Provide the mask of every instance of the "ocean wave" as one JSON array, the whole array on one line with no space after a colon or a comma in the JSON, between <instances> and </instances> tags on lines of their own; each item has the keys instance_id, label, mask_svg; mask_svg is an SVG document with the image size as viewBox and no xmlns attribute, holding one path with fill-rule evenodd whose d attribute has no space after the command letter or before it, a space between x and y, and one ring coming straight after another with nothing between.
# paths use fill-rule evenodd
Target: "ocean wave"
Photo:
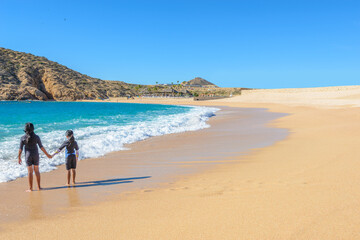
<instances>
[{"instance_id":1,"label":"ocean wave","mask_svg":"<svg viewBox=\"0 0 360 240\"><path fill-rule=\"evenodd\" d=\"M80 128L74 130L74 135L78 143L80 150L80 159L92 158L99 157L114 151L126 150L124 145L147 139L147 138L169 134L190 131L194 131L209 127L207 120L215 114L219 109L207 107L191 107L188 112L169 115L164 115L152 118L144 118L144 121L138 121L127 124L106 124L102 123L98 125L92 120L93 125ZM0 166L0 182L7 182L27 175L27 171L24 165L17 164L17 147L19 144L20 135L8 137L3 143L0 152L0 160L2 163ZM50 152L54 152L61 144L64 140L64 131L58 130L39 134L42 140L44 147ZM60 154L51 159L46 158L40 149L40 172L48 172L56 169L58 165L64 164L65 160L64 154ZM117 119L117 116L107 118L107 123L111 123L110 119ZM104 121L104 119L100 119L97 121Z\"/></svg>"}]
</instances>

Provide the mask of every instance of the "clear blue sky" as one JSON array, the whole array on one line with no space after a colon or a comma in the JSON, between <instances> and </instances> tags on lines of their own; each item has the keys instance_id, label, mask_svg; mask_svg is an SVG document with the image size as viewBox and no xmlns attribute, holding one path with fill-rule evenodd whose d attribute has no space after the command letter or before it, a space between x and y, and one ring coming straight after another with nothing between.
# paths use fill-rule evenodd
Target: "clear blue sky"
<instances>
[{"instance_id":1,"label":"clear blue sky","mask_svg":"<svg viewBox=\"0 0 360 240\"><path fill-rule=\"evenodd\" d=\"M144 84L164 83L189 80L197 75L223 87L244 87L267 88L302 87L345 85L360 85L360 0L318 1L314 0L258 1L254 0L234 1L220 0L192 1L105 1L72 1L0 0L0 46L14 50L27 52L46 57L87 75L104 79Z\"/></svg>"}]
</instances>

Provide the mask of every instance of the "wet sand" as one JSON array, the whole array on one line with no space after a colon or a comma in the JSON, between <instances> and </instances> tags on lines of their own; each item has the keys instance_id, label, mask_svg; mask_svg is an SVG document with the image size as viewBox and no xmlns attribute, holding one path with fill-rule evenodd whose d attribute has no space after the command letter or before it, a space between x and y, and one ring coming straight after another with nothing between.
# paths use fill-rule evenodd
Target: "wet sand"
<instances>
[{"instance_id":1,"label":"wet sand","mask_svg":"<svg viewBox=\"0 0 360 240\"><path fill-rule=\"evenodd\" d=\"M0 224L12 221L41 219L46 216L62 213L81 206L90 205L100 201L111 199L113 195L130 191L136 189L144 189L153 188L162 183L174 182L178 176L194 173L220 163L234 162L226 158L248 153L251 149L263 147L271 144L284 138L287 134L287 130L269 128L265 126L270 121L284 115L277 113L270 113L263 109L245 109L221 107L216 116L211 118L209 122L211 127L203 130L156 137L127 146L130 150L110 153L103 157L94 159L86 159L79 162L77 173L78 185L69 189L65 184L66 171L64 166L60 166L58 170L42 174L42 183L43 191L28 193L24 192L27 186L27 178L22 178L15 181L0 184L0 191L7 196L0 202Z\"/></svg>"},{"instance_id":2,"label":"wet sand","mask_svg":"<svg viewBox=\"0 0 360 240\"><path fill-rule=\"evenodd\" d=\"M270 126L289 130L289 136L273 145L256 149L245 154L236 154L222 158L217 156L216 161L227 161L202 170L176 178L174 182L163 183L160 187L144 189L116 195L112 198L94 205L77 208L73 211L53 216L23 222L19 224L4 224L0 237L7 239L149 239L324 239L360 239L360 173L360 147L360 135L359 90L339 86L338 90L324 88L312 90L301 89L299 95L293 90L268 90L261 93L254 92L249 95L220 100L195 103L188 100L137 99L138 102L152 102L180 104L197 104L217 106L267 108L272 112L288 113L272 122ZM271 100L275 93L278 97L272 102Z\"/></svg>"}]
</instances>

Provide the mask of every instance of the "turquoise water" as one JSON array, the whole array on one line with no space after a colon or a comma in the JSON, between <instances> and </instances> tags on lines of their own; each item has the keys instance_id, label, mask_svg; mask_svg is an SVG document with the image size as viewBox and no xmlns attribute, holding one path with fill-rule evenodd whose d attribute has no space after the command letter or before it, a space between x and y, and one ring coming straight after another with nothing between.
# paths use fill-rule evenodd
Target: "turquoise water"
<instances>
[{"instance_id":1,"label":"turquoise water","mask_svg":"<svg viewBox=\"0 0 360 240\"><path fill-rule=\"evenodd\" d=\"M0 182L12 180L26 175L26 166L17 164L17 154L20 137L24 134L23 130L25 122L32 122L35 127L35 133L40 136L44 146L49 152L55 151L65 139L65 130L72 129L80 148L80 159L101 156L109 152L127 149L123 145L146 139L154 136L201 129L210 126L205 122L218 110L214 108L144 104L120 103L98 103L76 102L0 102L0 164ZM40 171L44 172L53 170L59 165L64 163L64 156L61 154L52 159L47 159L41 151Z\"/></svg>"}]
</instances>

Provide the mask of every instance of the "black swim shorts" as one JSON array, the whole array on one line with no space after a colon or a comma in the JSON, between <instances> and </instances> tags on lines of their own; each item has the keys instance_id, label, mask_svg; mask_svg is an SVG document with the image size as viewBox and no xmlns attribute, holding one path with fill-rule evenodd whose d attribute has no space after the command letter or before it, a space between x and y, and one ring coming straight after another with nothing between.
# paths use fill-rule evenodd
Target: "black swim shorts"
<instances>
[{"instance_id":1,"label":"black swim shorts","mask_svg":"<svg viewBox=\"0 0 360 240\"><path fill-rule=\"evenodd\" d=\"M39 164L39 155L40 154L36 153L31 154L31 152L27 152L25 153L25 157L26 165L29 166L35 165L38 166Z\"/></svg>"},{"instance_id":2,"label":"black swim shorts","mask_svg":"<svg viewBox=\"0 0 360 240\"><path fill-rule=\"evenodd\" d=\"M76 169L76 163L77 165L76 156L74 155L68 155L66 158L66 170L75 169Z\"/></svg>"}]
</instances>

